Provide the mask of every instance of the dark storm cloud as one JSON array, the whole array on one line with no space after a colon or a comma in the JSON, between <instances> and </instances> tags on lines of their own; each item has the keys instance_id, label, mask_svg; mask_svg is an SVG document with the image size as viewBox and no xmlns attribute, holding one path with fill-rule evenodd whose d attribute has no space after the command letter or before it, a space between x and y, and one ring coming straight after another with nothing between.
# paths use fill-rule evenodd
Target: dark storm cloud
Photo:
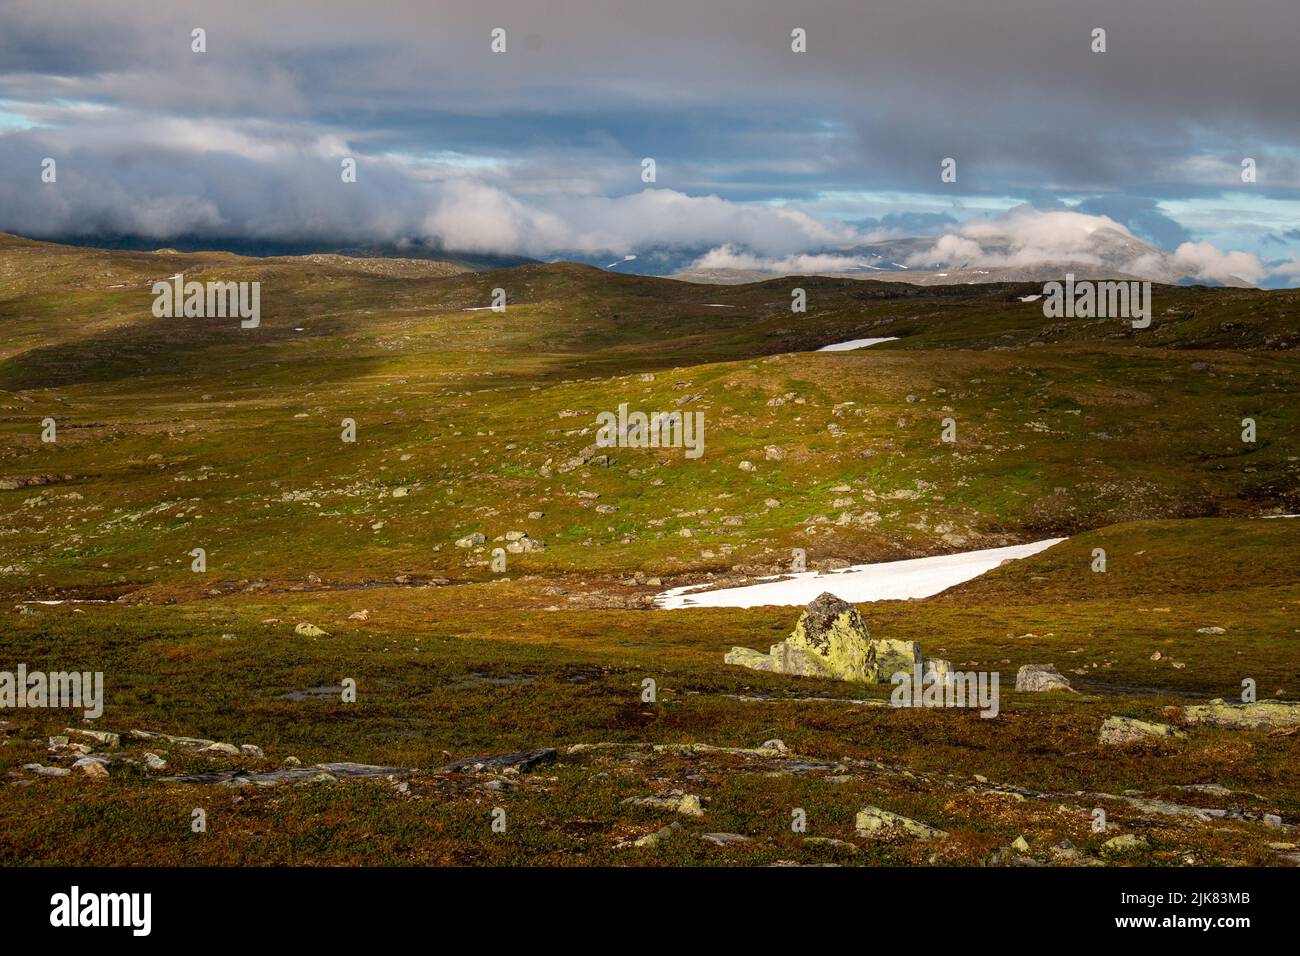
<instances>
[{"instance_id":1,"label":"dark storm cloud","mask_svg":"<svg viewBox=\"0 0 1300 956\"><path fill-rule=\"evenodd\" d=\"M750 208L754 200L814 201L830 193L892 190L956 197L1083 196L1093 209L1168 247L1186 233L1156 206L1159 198L1216 196L1240 186L1239 162L1246 155L1260 162L1257 196L1300 196L1300 112L1294 109L1300 6L1291 0L1243 0L1220 8L1177 0L1098 0L1086 5L1046 0L806 0L800 3L703 0L493 0L367 4L317 0L171 2L167 0L9 0L0 10L0 101L0 227L50 235L63 231L238 232L252 235L431 236L473 246L499 242L529 253L554 248L623 250L640 242L754 242L776 256L855 239L852 228L804 221L791 209ZM44 156L60 158L59 191L33 191L31 172ZM363 172L355 190L338 189L336 166L344 155L359 157ZM661 198L641 198L640 160L657 160ZM510 52L499 57L488 50L490 29L506 28ZM958 182L939 185L939 160L958 159ZM1089 52L1092 28L1106 28L1108 53ZM807 29L808 53L790 52L790 30ZM190 30L206 29L208 53L190 52Z\"/></svg>"}]
</instances>

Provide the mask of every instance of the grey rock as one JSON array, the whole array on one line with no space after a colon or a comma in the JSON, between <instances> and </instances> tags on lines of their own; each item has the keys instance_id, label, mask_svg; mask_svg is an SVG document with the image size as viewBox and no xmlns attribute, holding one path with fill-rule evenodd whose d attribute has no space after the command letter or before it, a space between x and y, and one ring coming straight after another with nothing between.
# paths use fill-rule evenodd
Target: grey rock
<instances>
[{"instance_id":1,"label":"grey rock","mask_svg":"<svg viewBox=\"0 0 1300 956\"><path fill-rule=\"evenodd\" d=\"M700 839L718 846L724 846L737 843L748 842L751 838L744 835L733 833L706 833L700 835Z\"/></svg>"},{"instance_id":2,"label":"grey rock","mask_svg":"<svg viewBox=\"0 0 1300 956\"><path fill-rule=\"evenodd\" d=\"M521 773L529 771L538 766L555 762L557 754L555 748L541 748L531 750L484 757L473 757L456 760L439 768L438 772L499 772L512 771Z\"/></svg>"},{"instance_id":3,"label":"grey rock","mask_svg":"<svg viewBox=\"0 0 1300 956\"><path fill-rule=\"evenodd\" d=\"M1104 721L1100 731L1099 740L1101 744L1116 745L1126 745L1159 740L1186 739L1186 734L1170 725L1145 721L1139 719L1119 716L1111 716Z\"/></svg>"},{"instance_id":4,"label":"grey rock","mask_svg":"<svg viewBox=\"0 0 1300 956\"><path fill-rule=\"evenodd\" d=\"M1068 681L1058 671L1053 664L1029 664L1021 667L1018 671L1016 681L1016 690L1027 692L1043 692L1060 690L1069 691L1073 690Z\"/></svg>"}]
</instances>

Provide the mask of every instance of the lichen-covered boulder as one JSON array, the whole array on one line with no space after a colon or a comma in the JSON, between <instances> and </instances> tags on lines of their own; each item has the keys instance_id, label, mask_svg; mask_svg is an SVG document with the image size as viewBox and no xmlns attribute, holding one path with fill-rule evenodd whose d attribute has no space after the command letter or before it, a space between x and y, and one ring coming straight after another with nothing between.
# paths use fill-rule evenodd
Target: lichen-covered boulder
<instances>
[{"instance_id":1,"label":"lichen-covered boulder","mask_svg":"<svg viewBox=\"0 0 1300 956\"><path fill-rule=\"evenodd\" d=\"M1053 664L1028 664L1018 669L1015 691L1040 692L1061 690L1068 691L1073 690L1068 681L1059 672Z\"/></svg>"},{"instance_id":2,"label":"lichen-covered boulder","mask_svg":"<svg viewBox=\"0 0 1300 956\"><path fill-rule=\"evenodd\" d=\"M792 645L787 641L770 646L769 656L774 672L799 676L832 677L836 676L822 661L807 650Z\"/></svg>"},{"instance_id":3,"label":"lichen-covered boulder","mask_svg":"<svg viewBox=\"0 0 1300 956\"><path fill-rule=\"evenodd\" d=\"M1107 840L1102 847L1102 852L1106 854L1120 854L1147 848L1149 844L1145 837L1127 833Z\"/></svg>"},{"instance_id":4,"label":"lichen-covered boulder","mask_svg":"<svg viewBox=\"0 0 1300 956\"><path fill-rule=\"evenodd\" d=\"M1222 699L1216 699L1205 705L1195 705L1184 708L1184 723L1195 726L1200 725L1244 729L1268 729L1300 726L1300 702L1286 702L1270 699L1249 703L1229 703Z\"/></svg>"},{"instance_id":5,"label":"lichen-covered boulder","mask_svg":"<svg viewBox=\"0 0 1300 956\"><path fill-rule=\"evenodd\" d=\"M924 840L946 837L946 832L913 819L872 806L867 806L858 811L855 820L855 831L857 836L868 838L885 838L904 835Z\"/></svg>"},{"instance_id":6,"label":"lichen-covered boulder","mask_svg":"<svg viewBox=\"0 0 1300 956\"><path fill-rule=\"evenodd\" d=\"M723 657L726 664L741 666L757 670L774 671L775 669L773 657L750 648L735 646Z\"/></svg>"},{"instance_id":7,"label":"lichen-covered boulder","mask_svg":"<svg viewBox=\"0 0 1300 956\"><path fill-rule=\"evenodd\" d=\"M873 683L888 683L894 673L900 671L912 672L915 666L922 664L919 643L912 641L872 640L864 621L855 607L830 593L823 593L806 607L790 637L784 642L787 647L800 651L816 660L830 676L843 680Z\"/></svg>"},{"instance_id":8,"label":"lichen-covered boulder","mask_svg":"<svg viewBox=\"0 0 1300 956\"><path fill-rule=\"evenodd\" d=\"M829 593L823 593L808 605L796 624L793 632L784 643L785 647L796 650L823 663L830 674L841 679L874 682L877 678L868 656L870 641L869 632L856 608Z\"/></svg>"},{"instance_id":9,"label":"lichen-covered boulder","mask_svg":"<svg viewBox=\"0 0 1300 956\"><path fill-rule=\"evenodd\" d=\"M1103 744L1126 745L1157 740L1183 739L1187 735L1171 725L1145 721L1139 719L1119 716L1111 716L1104 721L1100 731L1099 741Z\"/></svg>"},{"instance_id":10,"label":"lichen-covered boulder","mask_svg":"<svg viewBox=\"0 0 1300 956\"><path fill-rule=\"evenodd\" d=\"M735 647L724 656L725 663L790 675L821 677L867 683L888 683L896 672L914 673L916 668L927 666L917 642L888 639L872 639L857 609L852 605L829 593L823 593L806 607L789 638L771 647L767 655L742 647ZM932 669L942 672L950 668L947 661L928 662Z\"/></svg>"}]
</instances>

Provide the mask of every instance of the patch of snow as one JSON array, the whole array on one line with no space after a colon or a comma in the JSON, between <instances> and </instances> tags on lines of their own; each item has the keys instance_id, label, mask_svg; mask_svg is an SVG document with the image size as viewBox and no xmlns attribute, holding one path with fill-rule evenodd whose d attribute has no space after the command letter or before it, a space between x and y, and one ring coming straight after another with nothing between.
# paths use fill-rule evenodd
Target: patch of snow
<instances>
[{"instance_id":1,"label":"patch of snow","mask_svg":"<svg viewBox=\"0 0 1300 956\"><path fill-rule=\"evenodd\" d=\"M670 589L655 597L657 608L670 610L694 607L718 607L803 606L827 591L846 601L856 603L929 597L956 585L973 579L1007 561L1030 557L1067 539L1054 538L1027 544L925 558L861 565L830 572L805 572L774 579L764 579L766 583L697 593L703 585L693 585Z\"/></svg>"},{"instance_id":2,"label":"patch of snow","mask_svg":"<svg viewBox=\"0 0 1300 956\"><path fill-rule=\"evenodd\" d=\"M1033 294L1019 297L1019 301L1024 302L1033 302L1038 300L1042 298L1042 294Z\"/></svg>"},{"instance_id":3,"label":"patch of snow","mask_svg":"<svg viewBox=\"0 0 1300 956\"><path fill-rule=\"evenodd\" d=\"M818 349L815 351L822 352L845 351L869 347L880 343L897 340L899 337L880 337L878 338L868 338L849 340L844 342L828 345Z\"/></svg>"}]
</instances>

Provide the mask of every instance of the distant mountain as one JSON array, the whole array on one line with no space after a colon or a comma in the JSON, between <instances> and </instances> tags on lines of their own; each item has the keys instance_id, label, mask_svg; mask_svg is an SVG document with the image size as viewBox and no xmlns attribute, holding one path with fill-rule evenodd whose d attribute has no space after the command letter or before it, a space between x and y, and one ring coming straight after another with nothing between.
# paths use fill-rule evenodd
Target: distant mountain
<instances>
[{"instance_id":1,"label":"distant mountain","mask_svg":"<svg viewBox=\"0 0 1300 956\"><path fill-rule=\"evenodd\" d=\"M980 238L978 256L942 255L934 238L909 238L823 250L821 254L857 261L852 268L816 273L840 278L883 279L923 285L952 285L1012 282L1042 282L1060 278L1068 272L1081 279L1141 279L1170 284L1218 285L1202 279L1194 279L1161 249L1114 229L1102 228L1090 234L1088 247L1067 257L1016 263L1024 255L1005 240ZM671 276L679 280L716 284L743 284L789 273L743 269L711 268L682 270ZM1241 288L1254 288L1253 284L1243 279L1223 284Z\"/></svg>"}]
</instances>

